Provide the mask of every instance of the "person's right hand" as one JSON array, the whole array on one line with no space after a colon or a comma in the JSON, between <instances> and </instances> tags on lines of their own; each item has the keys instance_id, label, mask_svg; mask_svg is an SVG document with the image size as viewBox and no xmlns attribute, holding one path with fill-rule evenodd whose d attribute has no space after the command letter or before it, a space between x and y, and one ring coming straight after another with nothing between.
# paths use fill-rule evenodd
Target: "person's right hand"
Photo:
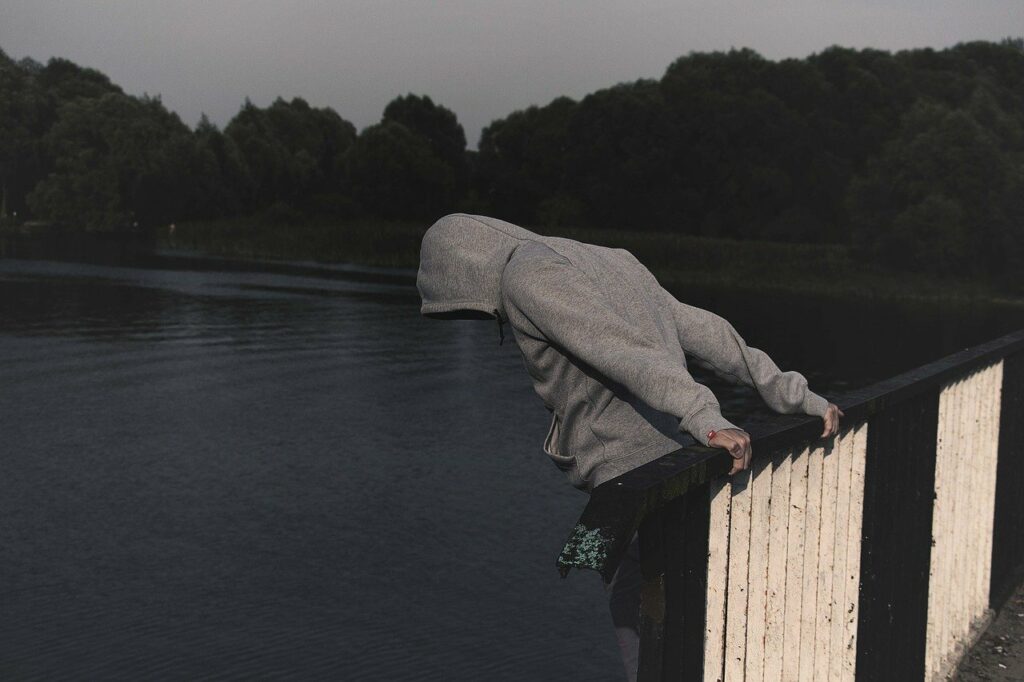
<instances>
[{"instance_id":1,"label":"person's right hand","mask_svg":"<svg viewBox=\"0 0 1024 682\"><path fill-rule=\"evenodd\" d=\"M733 466L729 473L731 475L749 468L752 456L752 452L749 434L741 429L730 428L716 431L713 438L709 440L709 445L727 449L734 460Z\"/></svg>"},{"instance_id":2,"label":"person's right hand","mask_svg":"<svg viewBox=\"0 0 1024 682\"><path fill-rule=\"evenodd\" d=\"M836 404L829 402L826 413L823 416L824 428L820 438L835 436L840 430L840 417L845 416L842 410Z\"/></svg>"}]
</instances>

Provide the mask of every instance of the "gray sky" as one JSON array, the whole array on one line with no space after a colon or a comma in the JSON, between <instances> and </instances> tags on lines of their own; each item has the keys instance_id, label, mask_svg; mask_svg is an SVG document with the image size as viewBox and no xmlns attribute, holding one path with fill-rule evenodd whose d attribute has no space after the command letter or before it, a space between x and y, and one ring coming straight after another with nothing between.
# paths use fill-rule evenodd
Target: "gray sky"
<instances>
[{"instance_id":1,"label":"gray sky","mask_svg":"<svg viewBox=\"0 0 1024 682\"><path fill-rule=\"evenodd\" d=\"M315 106L331 106L360 129L377 121L386 103L407 91L427 95L456 112L475 148L482 126L513 111L565 94L575 98L621 81L660 77L671 61L687 52L749 47L769 58L804 57L834 44L895 50L912 47L947 47L961 41L1024 35L1024 0L633 0L629 2L530 0L365 0L309 1L287 0L0 0L0 47L13 58L61 56L102 71L131 94L157 94L191 126L203 111L221 127L237 112L246 96L262 107L278 96L301 96Z\"/></svg>"}]
</instances>

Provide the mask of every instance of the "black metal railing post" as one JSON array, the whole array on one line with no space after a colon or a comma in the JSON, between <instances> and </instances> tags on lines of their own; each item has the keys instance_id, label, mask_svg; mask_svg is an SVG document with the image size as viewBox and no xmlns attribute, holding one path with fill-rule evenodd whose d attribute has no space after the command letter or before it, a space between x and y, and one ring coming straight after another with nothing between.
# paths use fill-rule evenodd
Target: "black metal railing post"
<instances>
[{"instance_id":1,"label":"black metal railing post","mask_svg":"<svg viewBox=\"0 0 1024 682\"><path fill-rule=\"evenodd\" d=\"M639 530L641 566L644 580L641 611L641 646L638 679L642 681L669 679L699 679L703 672L706 578L708 555L709 494L708 483L693 488L646 517Z\"/></svg>"},{"instance_id":2,"label":"black metal railing post","mask_svg":"<svg viewBox=\"0 0 1024 682\"><path fill-rule=\"evenodd\" d=\"M1004 358L997 467L990 592L990 607L1000 609L1024 577L1024 351L1020 351Z\"/></svg>"},{"instance_id":3,"label":"black metal railing post","mask_svg":"<svg viewBox=\"0 0 1024 682\"><path fill-rule=\"evenodd\" d=\"M860 592L856 668L860 678L873 680L920 680L924 678L934 489L935 459L939 393L937 388L875 413L868 421L860 568Z\"/></svg>"}]
</instances>

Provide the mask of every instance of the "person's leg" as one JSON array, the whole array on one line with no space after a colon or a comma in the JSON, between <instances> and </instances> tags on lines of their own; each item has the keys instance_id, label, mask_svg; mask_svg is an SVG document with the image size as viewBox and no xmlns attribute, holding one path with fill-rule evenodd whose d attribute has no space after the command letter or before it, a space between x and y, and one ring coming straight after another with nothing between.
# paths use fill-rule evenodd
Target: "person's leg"
<instances>
[{"instance_id":1,"label":"person's leg","mask_svg":"<svg viewBox=\"0 0 1024 682\"><path fill-rule=\"evenodd\" d=\"M610 582L603 584L609 599L609 605L620 651L628 680L635 682L637 675L640 639L639 630L641 590L643 580L640 567L638 535L634 535L625 555Z\"/></svg>"}]
</instances>

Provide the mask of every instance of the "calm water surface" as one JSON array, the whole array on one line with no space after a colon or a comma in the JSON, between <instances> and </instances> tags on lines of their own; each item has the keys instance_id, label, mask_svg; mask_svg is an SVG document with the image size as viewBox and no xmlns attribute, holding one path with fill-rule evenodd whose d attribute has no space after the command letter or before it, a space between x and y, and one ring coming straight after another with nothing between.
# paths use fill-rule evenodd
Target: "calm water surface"
<instances>
[{"instance_id":1,"label":"calm water surface","mask_svg":"<svg viewBox=\"0 0 1024 682\"><path fill-rule=\"evenodd\" d=\"M553 561L587 498L569 486L539 450L548 422L512 341L499 346L494 322L441 322L421 318L409 273L339 268L331 279L260 273L135 269L7 259L0 269L0 679L233 679L618 680L621 668L599 578L588 571L560 580ZM1020 312L823 305L812 301L696 296L689 301L727 314L750 344L767 350L784 369L800 369L822 394L858 386L1023 326ZM751 391L724 386L695 370L718 393L727 416L739 420L759 409Z\"/></svg>"}]
</instances>

